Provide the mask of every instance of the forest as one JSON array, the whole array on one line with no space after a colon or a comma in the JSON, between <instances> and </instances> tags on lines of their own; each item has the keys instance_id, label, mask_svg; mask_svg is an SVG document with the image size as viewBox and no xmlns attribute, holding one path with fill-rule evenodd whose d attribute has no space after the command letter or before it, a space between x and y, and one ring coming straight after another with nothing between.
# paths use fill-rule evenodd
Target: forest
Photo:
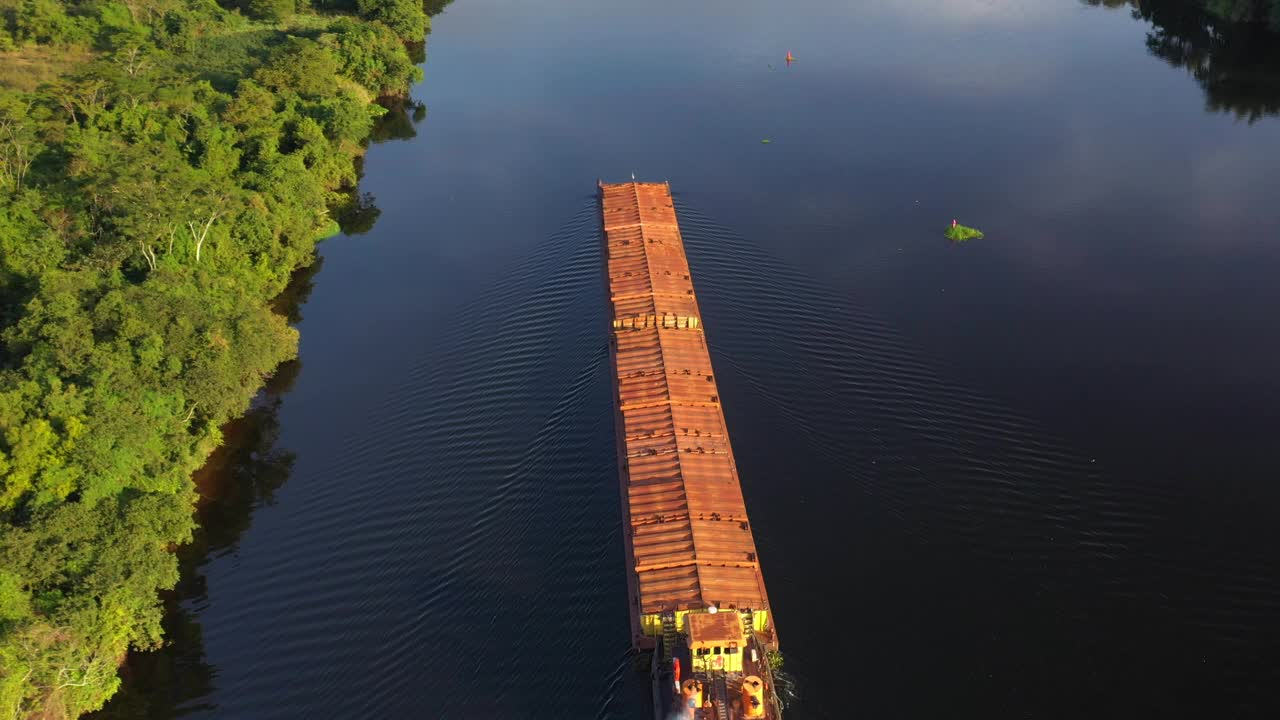
<instances>
[{"instance_id":1,"label":"forest","mask_svg":"<svg viewBox=\"0 0 1280 720\"><path fill-rule=\"evenodd\" d=\"M413 0L260 0L0 0L0 716L70 718L102 706L119 686L117 669L128 651L162 644L160 594L179 580L174 548L191 538L196 492L190 476L221 442L220 427L241 414L275 369L296 353L297 333L270 305L296 271L313 263L317 241L338 231L337 220L368 208L357 192L356 162L387 99L402 97L421 74L410 55L429 30L429 13L441 9Z\"/></svg>"},{"instance_id":2,"label":"forest","mask_svg":"<svg viewBox=\"0 0 1280 720\"><path fill-rule=\"evenodd\" d=\"M367 223L372 213L357 189L357 162L385 105L422 77L412 57L444 0L231 0L0 0L0 713L5 717L74 717L102 706L119 686L118 669L126 653L163 644L161 594L180 579L174 549L192 538L196 492L190 477L222 442L221 427L244 413L263 384L297 351L297 332L271 306L296 272L314 263L317 243L348 222ZM1254 69L1279 62L1271 28L1280 28L1280 0L1085 0L1110 7L1126 6L1154 27L1147 41L1151 53L1195 75L1212 106L1250 120L1280 112L1280 90Z\"/></svg>"}]
</instances>

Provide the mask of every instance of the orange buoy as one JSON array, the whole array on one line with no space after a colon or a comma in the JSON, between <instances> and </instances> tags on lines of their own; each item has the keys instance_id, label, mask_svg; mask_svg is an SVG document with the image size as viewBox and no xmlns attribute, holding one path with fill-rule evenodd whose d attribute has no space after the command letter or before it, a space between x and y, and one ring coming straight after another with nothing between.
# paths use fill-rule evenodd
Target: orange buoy
<instances>
[{"instance_id":1,"label":"orange buoy","mask_svg":"<svg viewBox=\"0 0 1280 720\"><path fill-rule=\"evenodd\" d=\"M786 55L785 62L788 64L790 64L795 60L792 54L789 50Z\"/></svg>"}]
</instances>

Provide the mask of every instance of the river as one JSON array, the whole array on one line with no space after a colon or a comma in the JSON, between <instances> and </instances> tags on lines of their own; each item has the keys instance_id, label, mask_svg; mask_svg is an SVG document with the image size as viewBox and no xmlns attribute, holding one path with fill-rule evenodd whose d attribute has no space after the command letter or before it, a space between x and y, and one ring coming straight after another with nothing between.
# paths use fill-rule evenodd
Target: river
<instances>
[{"instance_id":1,"label":"river","mask_svg":"<svg viewBox=\"0 0 1280 720\"><path fill-rule=\"evenodd\" d=\"M1227 42L1172 0L1143 3L1145 15L1066 0L590 2L458 0L433 22L417 121L407 116L368 151L363 184L382 212L368 232L327 240L299 317L301 351L216 461L200 542L184 551L185 580L172 601L170 649L133 658L105 718L650 718L647 684L630 668L595 191L596 178L671 180L786 661L788 718L1274 717L1280 706L1280 456L1274 452L1280 402L1280 201L1280 45L1272 35L1240 33ZM985 231L985 239L950 245L941 235L953 218Z\"/></svg>"}]
</instances>

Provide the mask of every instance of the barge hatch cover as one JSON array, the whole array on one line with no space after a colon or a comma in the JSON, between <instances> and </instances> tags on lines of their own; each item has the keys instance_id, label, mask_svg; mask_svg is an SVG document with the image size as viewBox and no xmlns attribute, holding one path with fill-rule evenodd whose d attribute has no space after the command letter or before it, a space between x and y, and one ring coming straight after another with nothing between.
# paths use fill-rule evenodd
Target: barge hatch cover
<instances>
[{"instance_id":1,"label":"barge hatch cover","mask_svg":"<svg viewBox=\"0 0 1280 720\"><path fill-rule=\"evenodd\" d=\"M611 343L626 540L629 561L633 640L643 640L639 616L716 608L768 610L767 596L712 367L703 324L668 184L631 182L599 185L612 336Z\"/></svg>"}]
</instances>

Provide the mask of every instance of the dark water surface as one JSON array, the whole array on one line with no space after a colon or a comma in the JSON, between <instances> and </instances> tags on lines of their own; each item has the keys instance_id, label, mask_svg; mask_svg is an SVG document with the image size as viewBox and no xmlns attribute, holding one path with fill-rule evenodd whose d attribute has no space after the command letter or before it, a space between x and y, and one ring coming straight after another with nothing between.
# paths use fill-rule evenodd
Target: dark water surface
<instances>
[{"instance_id":1,"label":"dark water surface","mask_svg":"<svg viewBox=\"0 0 1280 720\"><path fill-rule=\"evenodd\" d=\"M1280 709L1280 328L1280 65L1274 36L1212 33L1205 19L1168 2L1143 3L1144 16L1062 0L594 2L459 0L436 20L419 98L430 109L413 138L374 145L363 182L383 212L369 233L330 240L303 313L301 362L255 413L228 469L234 491L219 502L205 542L190 553L169 652L136 659L114 717L303 718L649 718L647 686L630 668L594 180L670 179L674 190L794 693L788 718L1273 718ZM986 231L987 239L949 246L940 236L952 217Z\"/></svg>"}]
</instances>

